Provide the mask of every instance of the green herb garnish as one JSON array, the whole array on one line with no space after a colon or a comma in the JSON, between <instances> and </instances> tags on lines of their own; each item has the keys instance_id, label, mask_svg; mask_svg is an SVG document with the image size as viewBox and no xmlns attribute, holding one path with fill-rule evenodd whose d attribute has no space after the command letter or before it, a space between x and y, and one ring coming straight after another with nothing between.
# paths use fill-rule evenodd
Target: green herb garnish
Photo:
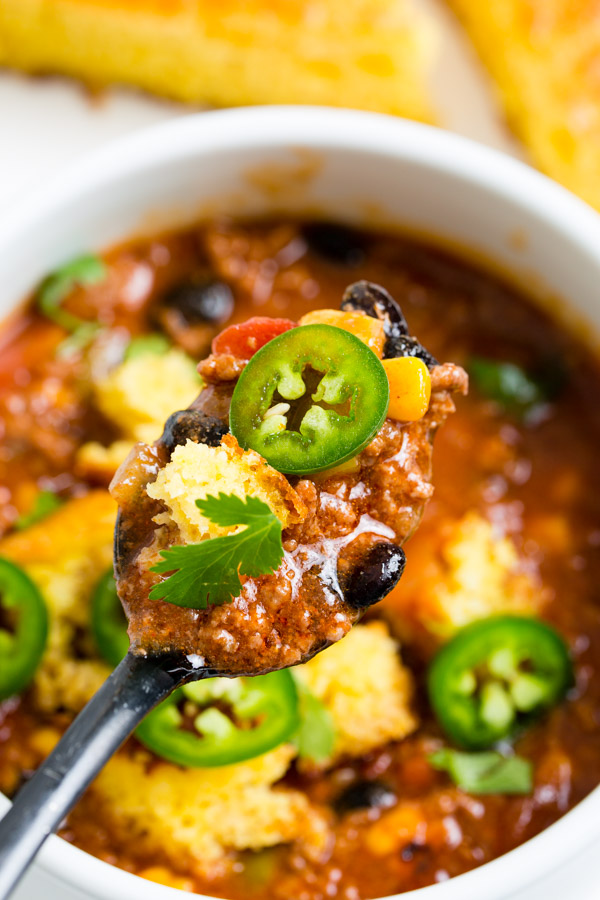
<instances>
[{"instance_id":1,"label":"green herb garnish","mask_svg":"<svg viewBox=\"0 0 600 900\"><path fill-rule=\"evenodd\" d=\"M19 516L14 525L15 529L19 530L23 530L39 522L58 509L64 502L53 492L44 490L37 494L32 507L28 512Z\"/></svg>"},{"instance_id":2,"label":"green herb garnish","mask_svg":"<svg viewBox=\"0 0 600 900\"><path fill-rule=\"evenodd\" d=\"M64 309L62 305L64 300L77 285L89 286L99 282L106 278L107 268L103 261L92 255L84 255L69 262L47 277L42 283L37 294L37 303L40 310L47 317L72 334L58 346L58 355L64 357L87 346L99 329L98 323L85 321Z\"/></svg>"},{"instance_id":3,"label":"green herb garnish","mask_svg":"<svg viewBox=\"0 0 600 900\"><path fill-rule=\"evenodd\" d=\"M165 336L157 333L152 333L133 338L128 345L125 352L125 360L127 361L135 359L148 354L162 355L167 352L171 348L171 344Z\"/></svg>"},{"instance_id":4,"label":"green herb garnish","mask_svg":"<svg viewBox=\"0 0 600 900\"><path fill-rule=\"evenodd\" d=\"M298 691L300 703L300 726L295 738L295 743L300 757L317 763L324 762L332 757L335 741L335 728L331 714L327 708L306 686L297 676L295 680Z\"/></svg>"},{"instance_id":5,"label":"green herb garnish","mask_svg":"<svg viewBox=\"0 0 600 900\"><path fill-rule=\"evenodd\" d=\"M532 762L519 756L506 757L495 751L472 753L461 752L447 747L429 755L428 760L434 768L447 772L458 787L472 794L529 794L532 790Z\"/></svg>"},{"instance_id":6,"label":"green herb garnish","mask_svg":"<svg viewBox=\"0 0 600 900\"><path fill-rule=\"evenodd\" d=\"M219 493L218 497L211 496L195 502L203 515L216 525L223 527L245 525L244 530L192 544L174 546L161 552L163 560L151 568L152 572L172 574L154 586L149 595L151 599L167 601L181 607L201 609L230 602L241 592L240 575L255 577L274 572L279 566L283 558L282 525L266 503L255 497L247 496L245 500L235 495Z\"/></svg>"},{"instance_id":7,"label":"green herb garnish","mask_svg":"<svg viewBox=\"0 0 600 900\"><path fill-rule=\"evenodd\" d=\"M528 372L513 363L474 357L469 362L467 368L478 390L487 397L497 403L505 410L522 418L527 418L534 415L554 398L564 383L564 371L557 363L554 369L538 373Z\"/></svg>"}]
</instances>

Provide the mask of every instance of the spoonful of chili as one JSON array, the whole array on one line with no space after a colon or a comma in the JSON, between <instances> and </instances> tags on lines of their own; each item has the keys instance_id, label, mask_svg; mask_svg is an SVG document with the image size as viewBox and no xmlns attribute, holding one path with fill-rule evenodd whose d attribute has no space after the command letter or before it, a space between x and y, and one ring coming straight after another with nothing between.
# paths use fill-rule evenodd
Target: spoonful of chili
<instances>
[{"instance_id":1,"label":"spoonful of chili","mask_svg":"<svg viewBox=\"0 0 600 900\"><path fill-rule=\"evenodd\" d=\"M406 563L402 545L415 529L431 492L432 437L453 408L452 392L466 392L468 378L459 366L439 363L410 335L401 309L383 288L360 281L346 290L341 309L311 312L299 321L258 318L228 328L213 341L213 353L198 366L206 386L189 409L172 413L155 445L138 444L115 476L110 489L118 504L114 559L118 594L129 620L130 651L71 726L53 752L17 796L11 810L0 823L0 900L8 896L48 835L54 831L107 760L155 707L183 685L209 678L262 675L302 663L344 636L370 606L382 599L399 581ZM200 715L194 733L167 734L160 708L146 720L143 734L150 745L168 744L180 763L193 757L211 765L228 763L231 744ZM253 741L263 747L265 717L258 716ZM270 704L286 704L274 691L267 696ZM283 727L280 715L265 718ZM178 728L171 715L171 733Z\"/></svg>"}]
</instances>

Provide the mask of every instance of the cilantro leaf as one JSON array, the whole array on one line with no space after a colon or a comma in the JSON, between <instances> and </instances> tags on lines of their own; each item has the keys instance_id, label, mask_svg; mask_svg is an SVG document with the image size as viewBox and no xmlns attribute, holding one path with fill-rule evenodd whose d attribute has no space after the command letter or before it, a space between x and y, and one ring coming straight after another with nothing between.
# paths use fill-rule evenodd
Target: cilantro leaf
<instances>
[{"instance_id":1,"label":"cilantro leaf","mask_svg":"<svg viewBox=\"0 0 600 900\"><path fill-rule=\"evenodd\" d=\"M57 509L63 504L63 500L51 491L44 490L36 495L32 508L28 512L21 515L16 521L14 525L15 529L19 530L23 530L37 523L45 518Z\"/></svg>"},{"instance_id":2,"label":"cilantro leaf","mask_svg":"<svg viewBox=\"0 0 600 900\"><path fill-rule=\"evenodd\" d=\"M458 787L472 794L529 794L532 790L532 762L519 756L506 757L495 751L472 753L461 752L448 748L444 748L428 756L431 765L438 770L446 771Z\"/></svg>"},{"instance_id":3,"label":"cilantro leaf","mask_svg":"<svg viewBox=\"0 0 600 900\"><path fill-rule=\"evenodd\" d=\"M70 333L69 337L60 343L57 349L57 357L65 358L84 349L92 340L101 326L96 322L86 321L62 308L63 301L77 285L91 285L99 282L106 277L107 269L105 263L100 259L92 255L84 255L70 261L50 275L42 283L37 294L37 304L42 313Z\"/></svg>"},{"instance_id":4,"label":"cilantro leaf","mask_svg":"<svg viewBox=\"0 0 600 900\"><path fill-rule=\"evenodd\" d=\"M106 276L106 267L102 260L92 255L85 255L75 259L64 265L46 278L42 283L38 291L37 298L38 307L45 315L70 332L75 331L83 323L80 318L63 309L61 305L64 300L76 285L91 285L100 281Z\"/></svg>"},{"instance_id":5,"label":"cilantro leaf","mask_svg":"<svg viewBox=\"0 0 600 900\"><path fill-rule=\"evenodd\" d=\"M295 743L300 757L317 763L324 762L332 757L335 741L335 728L331 714L324 704L303 683L300 678L295 677L300 703L300 726L296 734Z\"/></svg>"},{"instance_id":6,"label":"cilantro leaf","mask_svg":"<svg viewBox=\"0 0 600 900\"><path fill-rule=\"evenodd\" d=\"M160 599L182 607L204 609L210 605L221 605L234 599L241 591L240 575L254 577L274 572L280 565L283 555L281 523L267 504L255 497L248 496L245 501L236 495L219 493L218 497L210 496L196 502L203 515L221 527L245 525L244 530L231 534L213 538L195 544L179 545L161 551L163 560L152 567L151 571L172 574L154 586L149 595L151 599Z\"/></svg>"}]
</instances>

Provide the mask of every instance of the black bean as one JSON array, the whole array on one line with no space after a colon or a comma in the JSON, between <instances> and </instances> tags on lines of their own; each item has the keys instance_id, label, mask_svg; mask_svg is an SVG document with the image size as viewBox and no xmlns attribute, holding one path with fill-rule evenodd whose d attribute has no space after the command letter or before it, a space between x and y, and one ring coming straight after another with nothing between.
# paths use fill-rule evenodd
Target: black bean
<instances>
[{"instance_id":1,"label":"black bean","mask_svg":"<svg viewBox=\"0 0 600 900\"><path fill-rule=\"evenodd\" d=\"M302 232L310 250L329 262L348 267L357 267L365 261L367 253L364 238L352 228L334 223L314 223L303 226Z\"/></svg>"},{"instance_id":2,"label":"black bean","mask_svg":"<svg viewBox=\"0 0 600 900\"><path fill-rule=\"evenodd\" d=\"M375 808L386 809L396 805L397 797L391 787L380 781L360 781L345 789L335 800L334 806L339 815L361 809L371 809Z\"/></svg>"},{"instance_id":3,"label":"black bean","mask_svg":"<svg viewBox=\"0 0 600 900\"><path fill-rule=\"evenodd\" d=\"M399 305L384 288L374 283L363 280L350 285L345 291L340 309L347 311L362 311L372 317L380 319L384 325L384 331L387 337L403 335L408 335L409 331L406 320Z\"/></svg>"},{"instance_id":4,"label":"black bean","mask_svg":"<svg viewBox=\"0 0 600 900\"><path fill-rule=\"evenodd\" d=\"M347 604L357 609L365 609L380 601L393 589L400 579L404 570L406 558L403 549L395 544L387 542L381 542L372 546L360 563L353 572L344 588L344 598Z\"/></svg>"},{"instance_id":5,"label":"black bean","mask_svg":"<svg viewBox=\"0 0 600 900\"><path fill-rule=\"evenodd\" d=\"M415 843L411 841L402 849L401 853L401 857L404 862L412 862L417 852L424 850L424 845Z\"/></svg>"},{"instance_id":6,"label":"black bean","mask_svg":"<svg viewBox=\"0 0 600 900\"><path fill-rule=\"evenodd\" d=\"M220 419L209 415L199 410L193 409L175 411L166 421L161 441L170 454L177 445L185 444L187 439L214 447L219 445L223 436L229 432L228 425Z\"/></svg>"},{"instance_id":7,"label":"black bean","mask_svg":"<svg viewBox=\"0 0 600 900\"><path fill-rule=\"evenodd\" d=\"M384 347L384 358L411 357L415 357L421 359L429 369L439 364L434 356L422 346L416 338L404 335L396 337L391 337L387 339Z\"/></svg>"},{"instance_id":8,"label":"black bean","mask_svg":"<svg viewBox=\"0 0 600 900\"><path fill-rule=\"evenodd\" d=\"M383 323L386 340L384 348L384 358L393 358L407 356L417 357L423 360L428 367L437 366L437 361L415 338L410 336L407 322L399 305L383 287L367 281L360 281L349 286L345 291L341 306L343 311L362 311L372 317L380 319Z\"/></svg>"},{"instance_id":9,"label":"black bean","mask_svg":"<svg viewBox=\"0 0 600 900\"><path fill-rule=\"evenodd\" d=\"M163 305L176 309L189 325L208 323L218 324L226 320L231 315L234 305L234 298L231 288L224 282L208 278L202 280L185 282L175 286L163 298Z\"/></svg>"}]
</instances>

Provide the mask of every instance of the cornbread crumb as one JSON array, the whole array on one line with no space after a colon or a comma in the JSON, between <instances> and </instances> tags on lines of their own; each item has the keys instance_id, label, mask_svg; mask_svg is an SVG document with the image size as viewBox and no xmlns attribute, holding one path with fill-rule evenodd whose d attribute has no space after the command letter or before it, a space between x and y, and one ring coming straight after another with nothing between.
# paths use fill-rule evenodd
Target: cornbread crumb
<instances>
[{"instance_id":1,"label":"cornbread crumb","mask_svg":"<svg viewBox=\"0 0 600 900\"><path fill-rule=\"evenodd\" d=\"M14 533L0 542L0 554L23 567L39 588L47 605L50 619L48 643L42 662L35 675L33 684L35 703L45 713L63 709L79 711L109 674L110 668L97 659L89 631L89 614L91 597L95 584L112 563L112 548L116 505L106 491L93 491L85 496L70 501L39 523L23 531ZM81 659L73 643L81 640L81 648L91 658Z\"/></svg>"},{"instance_id":2,"label":"cornbread crumb","mask_svg":"<svg viewBox=\"0 0 600 900\"><path fill-rule=\"evenodd\" d=\"M122 752L112 759L98 777L91 789L98 802L105 806L117 833L122 832L150 852L159 848L178 864L187 855L197 870L207 872L217 865L227 849L258 849L284 842L300 840L319 845L324 840L324 822L302 793L272 787L285 773L295 752L292 746L284 745L262 756L238 764L215 768L183 769L164 762L151 762L151 756L143 750L132 755Z\"/></svg>"},{"instance_id":3,"label":"cornbread crumb","mask_svg":"<svg viewBox=\"0 0 600 900\"><path fill-rule=\"evenodd\" d=\"M95 384L95 398L97 406L106 417L119 428L124 439L151 443L161 435L165 421L174 410L186 409L197 396L202 384L193 361L179 349L174 348L163 354L146 354L124 361L110 372L107 377Z\"/></svg>"},{"instance_id":4,"label":"cornbread crumb","mask_svg":"<svg viewBox=\"0 0 600 900\"><path fill-rule=\"evenodd\" d=\"M420 530L411 543L410 559L399 585L383 603L382 610L403 640L416 642L428 650L449 638L459 627L494 614L509 612L531 613L537 611L543 599L536 574L526 569L510 537L499 535L492 524L475 511L470 511L462 519L448 523L433 534L425 528Z\"/></svg>"},{"instance_id":5,"label":"cornbread crumb","mask_svg":"<svg viewBox=\"0 0 600 900\"><path fill-rule=\"evenodd\" d=\"M385 623L377 621L354 627L344 639L325 650L310 661L294 670L297 676L325 705L331 713L336 731L336 739L332 761L344 755L359 756L389 741L402 739L414 730L418 723L411 706L413 689L411 673L401 663L398 644L391 636Z\"/></svg>"},{"instance_id":6,"label":"cornbread crumb","mask_svg":"<svg viewBox=\"0 0 600 900\"><path fill-rule=\"evenodd\" d=\"M149 496L165 503L169 511L154 517L158 525L175 522L185 542L192 543L236 531L236 527L223 528L214 524L202 515L195 501L221 492L245 498L248 494L266 502L284 527L302 520L306 512L304 505L285 477L267 464L261 456L252 450L243 451L231 435L226 435L219 447L213 447L188 441L174 449L169 463L161 469L156 480L146 488Z\"/></svg>"}]
</instances>

